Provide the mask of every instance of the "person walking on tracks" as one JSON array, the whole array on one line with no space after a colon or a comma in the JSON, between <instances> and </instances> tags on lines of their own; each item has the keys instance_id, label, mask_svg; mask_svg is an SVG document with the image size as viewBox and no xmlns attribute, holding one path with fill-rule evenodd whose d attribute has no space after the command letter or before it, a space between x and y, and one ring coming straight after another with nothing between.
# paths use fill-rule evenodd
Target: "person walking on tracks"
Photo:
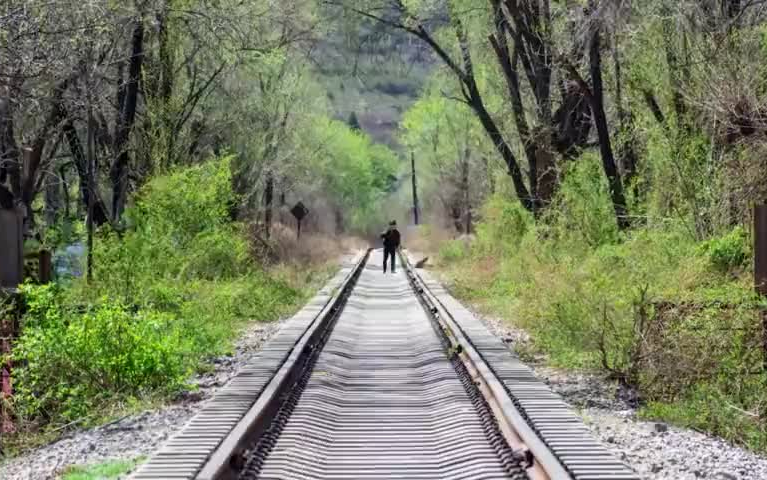
<instances>
[{"instance_id":1,"label":"person walking on tracks","mask_svg":"<svg viewBox=\"0 0 767 480\"><path fill-rule=\"evenodd\" d=\"M396 227L396 221L392 220L387 230L380 235L383 240L384 251L383 272L387 273L387 263L390 257L391 261L391 272L396 274L396 263L395 258L397 249L400 247L400 233Z\"/></svg>"}]
</instances>

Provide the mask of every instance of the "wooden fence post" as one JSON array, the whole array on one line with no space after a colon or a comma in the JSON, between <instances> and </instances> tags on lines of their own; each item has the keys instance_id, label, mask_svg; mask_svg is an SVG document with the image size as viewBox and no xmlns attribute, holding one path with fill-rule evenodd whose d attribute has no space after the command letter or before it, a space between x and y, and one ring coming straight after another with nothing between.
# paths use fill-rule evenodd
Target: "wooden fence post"
<instances>
[{"instance_id":1,"label":"wooden fence post","mask_svg":"<svg viewBox=\"0 0 767 480\"><path fill-rule=\"evenodd\" d=\"M11 354L13 344L19 333L19 316L20 300L18 292L8 289L0 289L0 357ZM12 382L12 361L0 362L0 434L15 432L15 427L12 415L5 407L11 399L13 393Z\"/></svg>"},{"instance_id":2,"label":"wooden fence post","mask_svg":"<svg viewBox=\"0 0 767 480\"><path fill-rule=\"evenodd\" d=\"M0 208L0 357L11 353L12 344L18 334L19 325L17 308L19 308L17 286L23 282L23 216L18 208ZM5 407L12 394L11 373L11 362L0 362L0 433L9 433L15 430L11 416Z\"/></svg>"},{"instance_id":3,"label":"wooden fence post","mask_svg":"<svg viewBox=\"0 0 767 480\"><path fill-rule=\"evenodd\" d=\"M22 214L17 208L9 209L0 208L0 288L8 288L15 289L23 280L23 254L22 231Z\"/></svg>"},{"instance_id":4,"label":"wooden fence post","mask_svg":"<svg viewBox=\"0 0 767 480\"><path fill-rule=\"evenodd\" d=\"M754 208L753 225L754 243L754 282L756 293L763 297L767 297L767 205L756 205ZM764 367L767 371L767 309L761 308L759 312L762 326L762 345L764 357Z\"/></svg>"}]
</instances>

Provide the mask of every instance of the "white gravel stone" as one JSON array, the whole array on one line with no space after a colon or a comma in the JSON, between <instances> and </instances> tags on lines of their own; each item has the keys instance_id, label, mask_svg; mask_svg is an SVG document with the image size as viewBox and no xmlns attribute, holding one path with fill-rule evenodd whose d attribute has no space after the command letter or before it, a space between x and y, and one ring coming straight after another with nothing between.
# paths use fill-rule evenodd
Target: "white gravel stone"
<instances>
[{"instance_id":1,"label":"white gravel stone","mask_svg":"<svg viewBox=\"0 0 767 480\"><path fill-rule=\"evenodd\" d=\"M50 480L58 478L60 473L68 466L94 464L115 460L130 460L149 455L159 448L162 443L179 430L198 412L205 400L209 399L218 389L229 381L258 351L280 326L280 322L264 324L257 323L248 328L237 343L234 355L214 359L214 371L192 379L199 389L183 395L172 404L161 409L128 416L106 425L91 429L76 431L53 443L33 450L0 465L0 480Z\"/></svg>"},{"instance_id":2,"label":"white gravel stone","mask_svg":"<svg viewBox=\"0 0 767 480\"><path fill-rule=\"evenodd\" d=\"M566 400L583 419L598 439L619 457L631 465L645 480L767 480L767 458L728 443L722 439L691 430L679 428L662 423L638 420L629 394L616 395L616 387L597 375L568 372L548 367L541 358L527 364L532 367L537 375ZM515 344L528 342L529 338L523 331L511 327L499 319L477 314L493 332L500 337L513 349Z\"/></svg>"}]
</instances>

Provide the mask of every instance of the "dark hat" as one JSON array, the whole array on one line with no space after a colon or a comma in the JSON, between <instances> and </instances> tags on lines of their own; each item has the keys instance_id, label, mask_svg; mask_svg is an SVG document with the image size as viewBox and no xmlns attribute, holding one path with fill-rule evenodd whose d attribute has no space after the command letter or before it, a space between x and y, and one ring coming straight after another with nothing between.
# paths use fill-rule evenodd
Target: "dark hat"
<instances>
[{"instance_id":1,"label":"dark hat","mask_svg":"<svg viewBox=\"0 0 767 480\"><path fill-rule=\"evenodd\" d=\"M396 226L396 220L391 220L389 224L391 226Z\"/></svg>"}]
</instances>

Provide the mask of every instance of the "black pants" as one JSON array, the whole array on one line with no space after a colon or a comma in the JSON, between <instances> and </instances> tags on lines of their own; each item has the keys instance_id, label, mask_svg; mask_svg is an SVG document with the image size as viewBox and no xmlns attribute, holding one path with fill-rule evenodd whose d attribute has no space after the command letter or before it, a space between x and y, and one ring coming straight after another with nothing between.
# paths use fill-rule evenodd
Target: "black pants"
<instances>
[{"instance_id":1,"label":"black pants","mask_svg":"<svg viewBox=\"0 0 767 480\"><path fill-rule=\"evenodd\" d=\"M387 262L391 257L391 272L395 274L396 268L395 258L396 256L396 249L389 249L385 248L384 253L383 272L386 273L387 269Z\"/></svg>"}]
</instances>

